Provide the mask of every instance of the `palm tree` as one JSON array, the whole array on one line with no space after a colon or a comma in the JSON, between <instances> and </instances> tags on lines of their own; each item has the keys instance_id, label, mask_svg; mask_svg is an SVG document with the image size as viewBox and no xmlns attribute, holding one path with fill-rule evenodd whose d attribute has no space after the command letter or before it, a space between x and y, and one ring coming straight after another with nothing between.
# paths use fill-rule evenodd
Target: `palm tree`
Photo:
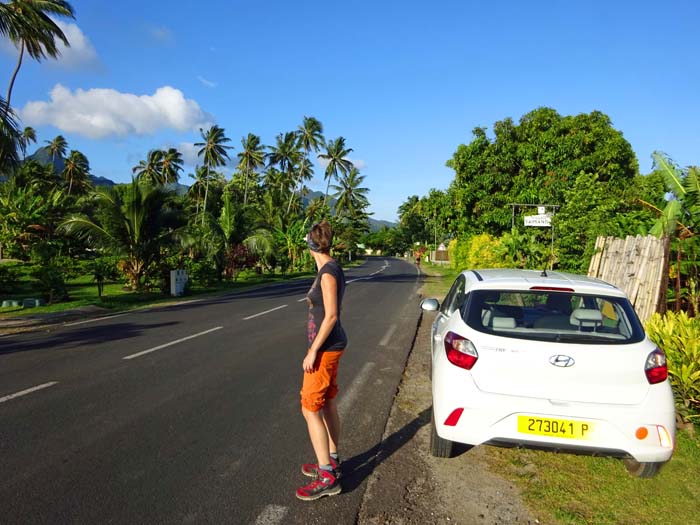
<instances>
[{"instance_id":1,"label":"palm tree","mask_svg":"<svg viewBox=\"0 0 700 525\"><path fill-rule=\"evenodd\" d=\"M326 144L326 153L318 155L318 158L325 160L327 164L324 177L327 181L327 185L323 203L326 203L331 179L337 179L339 171L346 175L353 166L352 162L346 158L349 153L353 151L352 148L346 148L344 136L333 140Z\"/></svg>"},{"instance_id":2,"label":"palm tree","mask_svg":"<svg viewBox=\"0 0 700 525\"><path fill-rule=\"evenodd\" d=\"M162 184L176 184L179 180L179 175L183 168L183 163L182 154L175 148L170 148L164 152L163 151L161 176L159 182Z\"/></svg>"},{"instance_id":3,"label":"palm tree","mask_svg":"<svg viewBox=\"0 0 700 525\"><path fill-rule=\"evenodd\" d=\"M20 139L19 145L22 151L23 159L24 161L26 158L26 152L27 146L31 143L37 143L36 133L35 129L31 127L25 127L21 134Z\"/></svg>"},{"instance_id":4,"label":"palm tree","mask_svg":"<svg viewBox=\"0 0 700 525\"><path fill-rule=\"evenodd\" d=\"M52 161L52 168L56 169L55 168L55 159L57 154L61 159L63 159L67 150L68 145L66 139L62 135L58 135L51 141L45 141L48 145L48 150L51 155Z\"/></svg>"},{"instance_id":5,"label":"palm tree","mask_svg":"<svg viewBox=\"0 0 700 525\"><path fill-rule=\"evenodd\" d=\"M62 174L62 178L69 184L68 191L68 195L70 195L74 186L78 189L78 194L85 194L91 185L89 176L90 168L88 160L85 155L78 151L72 150L66 161Z\"/></svg>"},{"instance_id":6,"label":"palm tree","mask_svg":"<svg viewBox=\"0 0 700 525\"><path fill-rule=\"evenodd\" d=\"M123 192L115 188L100 189L93 195L101 209L101 221L96 222L89 217L80 215L69 216L58 228L70 235L83 239L93 246L109 250L125 258L123 267L132 289L141 289L143 278L149 269L161 256L162 250L182 229L181 213L170 206L173 193L162 186L155 186L134 181Z\"/></svg>"},{"instance_id":7,"label":"palm tree","mask_svg":"<svg viewBox=\"0 0 700 525\"><path fill-rule=\"evenodd\" d=\"M308 159L310 151L317 153L320 147L324 145L323 127L320 121L313 117L308 117L304 116L302 125L299 126L297 132L298 144L304 151L300 164L297 179L297 183L301 186L304 180L311 179L312 173ZM287 211L288 215L292 203L292 199L295 192L291 193Z\"/></svg>"},{"instance_id":8,"label":"palm tree","mask_svg":"<svg viewBox=\"0 0 700 525\"><path fill-rule=\"evenodd\" d=\"M70 45L65 35L50 15L74 18L74 12L70 3L64 0L12 0L4 6L3 12L6 16L3 21L5 32L13 43L19 46L19 54L17 63L9 84L5 103L9 109L13 87L22 62L25 51L35 60L40 61L46 57L57 58L60 54L57 43L59 40L66 46Z\"/></svg>"},{"instance_id":9,"label":"palm tree","mask_svg":"<svg viewBox=\"0 0 700 525\"><path fill-rule=\"evenodd\" d=\"M293 188L294 184L293 170L300 156L298 146L297 137L295 132L288 132L277 135L275 146L269 146L270 152L268 156L269 167L278 166L281 174L281 177L278 185L282 193L285 193L287 188Z\"/></svg>"},{"instance_id":10,"label":"palm tree","mask_svg":"<svg viewBox=\"0 0 700 525\"><path fill-rule=\"evenodd\" d=\"M206 168L207 177L206 181L202 222L204 225L204 215L206 211L209 181L211 168L215 168L224 165L229 158L227 150L233 148L225 144L231 141L225 135L224 129L215 124L206 132L200 128L200 133L203 141L194 145L200 148L197 155L203 158L203 163Z\"/></svg>"},{"instance_id":11,"label":"palm tree","mask_svg":"<svg viewBox=\"0 0 700 525\"><path fill-rule=\"evenodd\" d=\"M345 216L351 218L356 217L359 213L363 213L369 205L367 194L370 189L360 186L366 177L361 175L358 169L352 167L348 174L341 176L339 180L339 185L334 185L333 188L337 192L333 195L336 200L335 207L336 215Z\"/></svg>"},{"instance_id":12,"label":"palm tree","mask_svg":"<svg viewBox=\"0 0 700 525\"><path fill-rule=\"evenodd\" d=\"M59 216L65 212L63 206L64 194L61 189L53 188L47 191L36 185L17 184L14 178L7 183L0 185L0 260L4 255L3 250L14 247L14 251L16 255L29 253L32 244L40 242L48 236L52 235Z\"/></svg>"},{"instance_id":13,"label":"palm tree","mask_svg":"<svg viewBox=\"0 0 700 525\"><path fill-rule=\"evenodd\" d=\"M153 150L150 150L146 160L141 160L138 165L131 169L136 176L137 180L145 180L154 185L158 185L162 178L164 155L164 151L157 149Z\"/></svg>"},{"instance_id":14,"label":"palm tree","mask_svg":"<svg viewBox=\"0 0 700 525\"><path fill-rule=\"evenodd\" d=\"M247 203L247 196L248 184L251 172L258 169L264 165L264 146L260 143L260 137L250 133L247 136L241 139L242 151L237 154L239 161L238 168L243 171L245 180L244 199L244 207Z\"/></svg>"},{"instance_id":15,"label":"palm tree","mask_svg":"<svg viewBox=\"0 0 700 525\"><path fill-rule=\"evenodd\" d=\"M312 200L308 203L305 209L305 214L308 222L313 224L320 221L324 217L330 216L330 211L328 207L325 203L321 197Z\"/></svg>"},{"instance_id":16,"label":"palm tree","mask_svg":"<svg viewBox=\"0 0 700 525\"><path fill-rule=\"evenodd\" d=\"M17 165L19 160L17 148L21 140L21 135L18 129L14 113L0 96L0 172L7 172Z\"/></svg>"}]
</instances>

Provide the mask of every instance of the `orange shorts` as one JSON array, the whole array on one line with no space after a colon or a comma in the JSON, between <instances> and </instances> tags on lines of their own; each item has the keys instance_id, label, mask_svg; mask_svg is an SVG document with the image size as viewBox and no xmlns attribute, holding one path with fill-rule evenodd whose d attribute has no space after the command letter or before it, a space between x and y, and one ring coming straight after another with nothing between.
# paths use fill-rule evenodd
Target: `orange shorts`
<instances>
[{"instance_id":1,"label":"orange shorts","mask_svg":"<svg viewBox=\"0 0 700 525\"><path fill-rule=\"evenodd\" d=\"M343 351L327 351L319 354L316 360L316 369L310 373L304 373L301 394L301 406L311 412L316 412L323 408L328 400L335 398L338 391L337 376L339 361L342 355Z\"/></svg>"}]
</instances>

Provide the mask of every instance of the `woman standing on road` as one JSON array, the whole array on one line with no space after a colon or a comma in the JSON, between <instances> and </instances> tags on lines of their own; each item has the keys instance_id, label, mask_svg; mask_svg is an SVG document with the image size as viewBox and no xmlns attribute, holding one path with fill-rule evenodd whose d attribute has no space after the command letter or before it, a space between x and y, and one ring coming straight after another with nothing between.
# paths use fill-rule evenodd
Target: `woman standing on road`
<instances>
[{"instance_id":1,"label":"woman standing on road","mask_svg":"<svg viewBox=\"0 0 700 525\"><path fill-rule=\"evenodd\" d=\"M339 361L347 344L347 338L340 321L341 306L345 285L345 278L342 268L329 254L333 239L333 233L330 224L324 220L312 227L307 236L307 243L318 270L316 277L307 295L309 309L307 329L308 350L302 364L304 372L301 394L302 413L307 423L310 438L318 463L304 464L301 469L303 474L315 478L310 484L297 489L296 496L303 500L313 500L325 496L337 495L341 492L340 479L340 460L338 454L338 444L340 425L335 398L337 394L337 375Z\"/></svg>"}]
</instances>

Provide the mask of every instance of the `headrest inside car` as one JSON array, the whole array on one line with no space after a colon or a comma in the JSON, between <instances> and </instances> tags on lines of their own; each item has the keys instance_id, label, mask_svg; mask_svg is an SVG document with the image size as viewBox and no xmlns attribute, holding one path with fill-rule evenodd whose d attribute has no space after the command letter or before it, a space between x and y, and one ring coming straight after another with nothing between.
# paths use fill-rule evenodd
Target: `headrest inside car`
<instances>
[{"instance_id":1,"label":"headrest inside car","mask_svg":"<svg viewBox=\"0 0 700 525\"><path fill-rule=\"evenodd\" d=\"M583 327L593 327L602 324L602 313L598 310L578 308L573 311L570 317L570 324Z\"/></svg>"}]
</instances>

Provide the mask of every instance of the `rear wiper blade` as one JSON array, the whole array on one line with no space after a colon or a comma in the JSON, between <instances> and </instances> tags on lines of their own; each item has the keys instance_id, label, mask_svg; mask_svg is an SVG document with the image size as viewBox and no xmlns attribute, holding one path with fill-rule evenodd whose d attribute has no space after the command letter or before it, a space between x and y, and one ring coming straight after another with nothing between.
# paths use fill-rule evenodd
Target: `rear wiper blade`
<instances>
[{"instance_id":1,"label":"rear wiper blade","mask_svg":"<svg viewBox=\"0 0 700 525\"><path fill-rule=\"evenodd\" d=\"M578 335L565 334L557 334L556 341L559 342L585 342L608 343L614 343L621 341L617 339L612 339L604 336L586 335L576 334Z\"/></svg>"}]
</instances>

